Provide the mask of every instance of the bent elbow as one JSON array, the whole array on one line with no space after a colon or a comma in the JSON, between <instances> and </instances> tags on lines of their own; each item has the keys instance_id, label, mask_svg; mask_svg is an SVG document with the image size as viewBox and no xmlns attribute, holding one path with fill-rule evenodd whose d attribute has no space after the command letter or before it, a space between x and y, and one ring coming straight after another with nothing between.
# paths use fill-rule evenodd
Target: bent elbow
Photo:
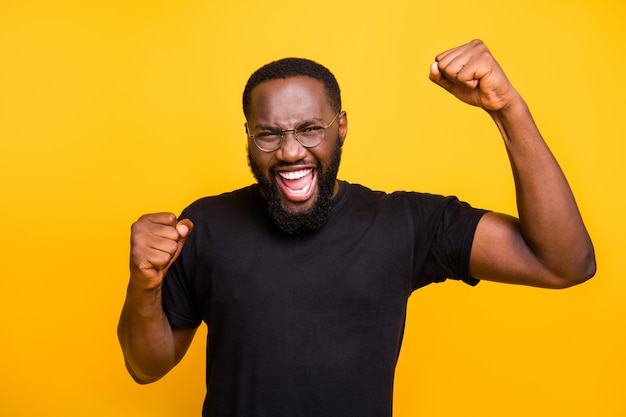
<instances>
[{"instance_id":1,"label":"bent elbow","mask_svg":"<svg viewBox=\"0 0 626 417\"><path fill-rule=\"evenodd\" d=\"M581 282L583 282L591 278L596 275L597 269L597 265L595 255L592 250L588 260L587 265L586 274L584 280Z\"/></svg>"},{"instance_id":2,"label":"bent elbow","mask_svg":"<svg viewBox=\"0 0 626 417\"><path fill-rule=\"evenodd\" d=\"M147 385L152 383L155 382L161 378L159 377L140 377L135 374L131 373L130 374L135 383L139 384L140 385Z\"/></svg>"},{"instance_id":3,"label":"bent elbow","mask_svg":"<svg viewBox=\"0 0 626 417\"><path fill-rule=\"evenodd\" d=\"M580 284L595 276L597 269L595 254L592 247L587 255L579 263L576 267L567 273L560 276L555 285L554 289L562 289L572 287Z\"/></svg>"},{"instance_id":4,"label":"bent elbow","mask_svg":"<svg viewBox=\"0 0 626 417\"><path fill-rule=\"evenodd\" d=\"M150 384L157 381L162 378L166 374L162 372L154 375L150 375L142 372L139 372L133 368L127 360L125 362L126 368L129 374L134 381L136 383L140 385L145 385Z\"/></svg>"}]
</instances>

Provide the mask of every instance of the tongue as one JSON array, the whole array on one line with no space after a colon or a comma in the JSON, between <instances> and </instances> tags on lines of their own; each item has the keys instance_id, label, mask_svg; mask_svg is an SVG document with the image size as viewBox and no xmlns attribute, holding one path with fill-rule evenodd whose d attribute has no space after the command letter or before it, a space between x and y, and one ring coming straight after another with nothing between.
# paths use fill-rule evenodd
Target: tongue
<instances>
[{"instance_id":1,"label":"tongue","mask_svg":"<svg viewBox=\"0 0 626 417\"><path fill-rule=\"evenodd\" d=\"M287 179L283 178L282 180L286 187L292 190L297 191L301 190L307 186L312 181L313 173L314 172L310 172L310 173L303 177L298 179Z\"/></svg>"}]
</instances>

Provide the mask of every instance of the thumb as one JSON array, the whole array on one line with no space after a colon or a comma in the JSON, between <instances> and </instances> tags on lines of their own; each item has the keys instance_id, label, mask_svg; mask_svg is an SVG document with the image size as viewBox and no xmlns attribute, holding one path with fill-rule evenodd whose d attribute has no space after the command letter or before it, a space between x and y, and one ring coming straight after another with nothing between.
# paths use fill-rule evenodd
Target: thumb
<instances>
[{"instance_id":1,"label":"thumb","mask_svg":"<svg viewBox=\"0 0 626 417\"><path fill-rule=\"evenodd\" d=\"M190 234L193 229L193 223L188 219L182 219L177 223L175 227L179 234L178 242L178 246L172 258L168 267L177 259L181 252L187 238Z\"/></svg>"},{"instance_id":2,"label":"thumb","mask_svg":"<svg viewBox=\"0 0 626 417\"><path fill-rule=\"evenodd\" d=\"M182 219L175 226L180 236L179 239L179 243L182 239L183 243L184 241L191 232L194 226L191 220L187 219Z\"/></svg>"},{"instance_id":3,"label":"thumb","mask_svg":"<svg viewBox=\"0 0 626 417\"><path fill-rule=\"evenodd\" d=\"M440 71L438 67L438 64L435 60L430 66L430 70L429 79L434 82L437 83L438 81L441 77L442 76Z\"/></svg>"},{"instance_id":4,"label":"thumb","mask_svg":"<svg viewBox=\"0 0 626 417\"><path fill-rule=\"evenodd\" d=\"M430 66L430 70L429 79L436 84L448 91L451 92L453 87L453 83L444 76L441 71L439 67L438 62L434 61Z\"/></svg>"}]
</instances>

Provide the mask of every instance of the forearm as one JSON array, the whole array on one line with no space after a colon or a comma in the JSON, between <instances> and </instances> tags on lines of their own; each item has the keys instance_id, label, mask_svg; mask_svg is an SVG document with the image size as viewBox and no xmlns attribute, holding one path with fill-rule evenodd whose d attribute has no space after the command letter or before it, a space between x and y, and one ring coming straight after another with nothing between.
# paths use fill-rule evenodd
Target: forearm
<instances>
[{"instance_id":1,"label":"forearm","mask_svg":"<svg viewBox=\"0 0 626 417\"><path fill-rule=\"evenodd\" d=\"M125 359L128 371L138 383L148 383L158 380L176 365L176 353L174 333L163 311L161 303L161 288L147 290L135 288L129 283L126 300L122 311L118 327L118 336Z\"/></svg>"},{"instance_id":2,"label":"forearm","mask_svg":"<svg viewBox=\"0 0 626 417\"><path fill-rule=\"evenodd\" d=\"M565 285L572 285L583 281L595 273L595 261L592 244L583 222L571 189L559 165L541 136L524 101L518 96L507 107L496 112L489 112L502 134L510 160L515 181L520 225L522 234L528 246L547 269L553 274L563 279Z\"/></svg>"}]
</instances>

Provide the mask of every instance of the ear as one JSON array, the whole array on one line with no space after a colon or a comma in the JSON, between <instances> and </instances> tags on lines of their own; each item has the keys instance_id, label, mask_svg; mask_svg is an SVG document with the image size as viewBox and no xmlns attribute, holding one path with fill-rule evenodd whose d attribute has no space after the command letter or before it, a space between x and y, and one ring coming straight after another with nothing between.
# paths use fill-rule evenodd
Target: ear
<instances>
[{"instance_id":1,"label":"ear","mask_svg":"<svg viewBox=\"0 0 626 417\"><path fill-rule=\"evenodd\" d=\"M338 124L339 130L338 128L339 133L340 143L343 146L348 130L348 122L347 113L343 110L339 116Z\"/></svg>"}]
</instances>

